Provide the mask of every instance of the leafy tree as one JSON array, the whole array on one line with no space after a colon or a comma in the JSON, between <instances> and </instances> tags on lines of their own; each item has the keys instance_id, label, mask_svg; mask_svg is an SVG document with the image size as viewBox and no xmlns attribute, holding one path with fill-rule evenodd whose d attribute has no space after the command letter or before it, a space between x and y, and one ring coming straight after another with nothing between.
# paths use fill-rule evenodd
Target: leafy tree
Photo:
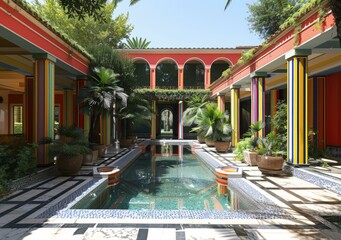
<instances>
[{"instance_id":1,"label":"leafy tree","mask_svg":"<svg viewBox=\"0 0 341 240\"><path fill-rule=\"evenodd\" d=\"M275 4L276 0L261 0L248 5L249 11L249 16L247 19L250 25L251 30L257 33L261 38L266 39L275 33L283 22L294 13L302 6L302 0L288 0L288 4L282 6L279 4Z\"/></svg>"},{"instance_id":2,"label":"leafy tree","mask_svg":"<svg viewBox=\"0 0 341 240\"><path fill-rule=\"evenodd\" d=\"M107 0L59 0L60 5L61 5L68 16L70 18L78 18L79 20L83 20L87 17L93 17L96 21L100 21L102 22L106 20L103 16L103 11L107 2ZM116 6L118 2L120 2L123 0L113 0L112 3ZM130 5L136 4L135 3L139 0L130 0Z\"/></svg>"},{"instance_id":3,"label":"leafy tree","mask_svg":"<svg viewBox=\"0 0 341 240\"><path fill-rule=\"evenodd\" d=\"M117 48L124 38L128 38L134 27L128 23L129 15L121 14L113 20L112 17L115 7L115 3L104 4L102 8L102 16L105 21L103 22L98 22L94 17L85 16L81 19L72 19L67 17L67 15L57 1L51 0L45 0L42 2L39 0L35 0L33 7L41 17L48 21L52 26L56 27L59 31L63 32L87 50L90 45L106 44L112 48ZM80 1L85 3L93 1Z\"/></svg>"},{"instance_id":4,"label":"leafy tree","mask_svg":"<svg viewBox=\"0 0 341 240\"><path fill-rule=\"evenodd\" d=\"M341 1L339 0L329 0L332 12L335 19L335 21L337 29L337 33L340 43L340 47L341 45Z\"/></svg>"},{"instance_id":5,"label":"leafy tree","mask_svg":"<svg viewBox=\"0 0 341 240\"><path fill-rule=\"evenodd\" d=\"M125 44L125 48L132 49L145 49L149 46L150 42L151 41L147 41L147 39L143 39L142 37L138 38L139 37L135 37L127 39L127 43Z\"/></svg>"}]
</instances>

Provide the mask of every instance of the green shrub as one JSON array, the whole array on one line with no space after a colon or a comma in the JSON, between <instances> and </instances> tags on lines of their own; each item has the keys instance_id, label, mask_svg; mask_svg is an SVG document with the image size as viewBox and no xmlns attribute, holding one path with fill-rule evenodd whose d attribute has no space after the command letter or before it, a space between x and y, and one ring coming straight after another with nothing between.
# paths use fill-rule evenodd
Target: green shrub
<instances>
[{"instance_id":1,"label":"green shrub","mask_svg":"<svg viewBox=\"0 0 341 240\"><path fill-rule=\"evenodd\" d=\"M0 144L0 195L2 195L8 191L8 188L11 181L25 176L36 172L36 158L34 157L34 153L37 145L30 144L25 141L21 139L18 139L14 141L6 144Z\"/></svg>"},{"instance_id":2,"label":"green shrub","mask_svg":"<svg viewBox=\"0 0 341 240\"><path fill-rule=\"evenodd\" d=\"M244 159L243 152L245 150L250 149L251 145L250 147L250 142L251 138L246 138L241 140L237 143L237 144L234 152L232 153L236 154L234 158L236 160L242 161Z\"/></svg>"}]
</instances>

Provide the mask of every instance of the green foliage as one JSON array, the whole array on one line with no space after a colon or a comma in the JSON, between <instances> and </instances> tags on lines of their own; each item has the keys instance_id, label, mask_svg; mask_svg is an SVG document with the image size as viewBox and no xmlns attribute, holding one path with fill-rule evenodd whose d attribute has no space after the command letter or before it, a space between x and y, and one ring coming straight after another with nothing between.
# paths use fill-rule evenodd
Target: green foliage
<instances>
[{"instance_id":1,"label":"green foliage","mask_svg":"<svg viewBox=\"0 0 341 240\"><path fill-rule=\"evenodd\" d=\"M242 161L244 159L243 152L245 150L247 150L251 148L250 143L251 138L244 138L246 139L241 139L237 144L235 149L233 153L235 154L234 159L237 160Z\"/></svg>"},{"instance_id":2,"label":"green foliage","mask_svg":"<svg viewBox=\"0 0 341 240\"><path fill-rule=\"evenodd\" d=\"M208 97L210 95L210 91L208 90L196 89L155 89L143 88L139 88L134 90L135 93L143 95L146 99L150 101L155 100L181 100L185 101L190 99L193 96L197 96L201 97L206 96Z\"/></svg>"},{"instance_id":3,"label":"green foliage","mask_svg":"<svg viewBox=\"0 0 341 240\"><path fill-rule=\"evenodd\" d=\"M254 57L254 54L255 48L252 48L248 50L243 52L242 56L240 58L237 62L238 65L241 65L246 63Z\"/></svg>"},{"instance_id":4,"label":"green foliage","mask_svg":"<svg viewBox=\"0 0 341 240\"><path fill-rule=\"evenodd\" d=\"M36 171L36 159L34 155L36 147L36 145L32 145L21 139L17 139L7 144L0 144L0 196L6 193L9 189L9 185L11 181L25 176L30 174L34 174Z\"/></svg>"},{"instance_id":5,"label":"green foliage","mask_svg":"<svg viewBox=\"0 0 341 240\"><path fill-rule=\"evenodd\" d=\"M250 25L250 29L259 35L261 38L266 39L275 33L279 29L281 24L289 17L294 13L302 6L303 2L302 0L289 0L285 1L271 0L260 0L248 5L249 15L247 19Z\"/></svg>"},{"instance_id":6,"label":"green foliage","mask_svg":"<svg viewBox=\"0 0 341 240\"><path fill-rule=\"evenodd\" d=\"M127 95L124 93L122 88L118 86L118 79L116 79L117 76L112 69L102 68L95 69L92 75L88 80L86 85L80 90L79 99L82 104L82 111L88 114L90 117L89 142L94 143L99 143L99 136L97 131L99 122L100 116L105 113L112 113L113 106L114 102L116 103L118 99L122 104L119 108L125 107L127 100Z\"/></svg>"},{"instance_id":7,"label":"green foliage","mask_svg":"<svg viewBox=\"0 0 341 240\"><path fill-rule=\"evenodd\" d=\"M43 4L38 0L36 0L33 6L34 10L44 19L55 28L59 31L69 36L69 37L88 50L89 46L104 44L109 46L112 48L116 48L119 46L123 39L127 38L133 29L132 25L128 24L128 15L121 14L113 20L112 17L115 7L113 2L106 4L106 1L99 0L95 1L81 1L84 5L91 5L92 3L101 2L102 7L101 10L101 16L104 21L100 22L95 20L95 18L84 15L82 19L78 19L68 18L66 13L63 11L62 7L57 1L51 0L46 0ZM76 4L77 0L72 0L69 4ZM79 11L85 11L81 7ZM63 2L69 2L68 0Z\"/></svg>"},{"instance_id":8,"label":"green foliage","mask_svg":"<svg viewBox=\"0 0 341 240\"><path fill-rule=\"evenodd\" d=\"M259 146L260 144L260 149L262 149L264 155L272 156L275 155L282 155L286 153L278 149L277 141L278 141L276 133L273 131L270 132L270 134L269 132L265 138L259 138L258 141Z\"/></svg>"},{"instance_id":9,"label":"green foliage","mask_svg":"<svg viewBox=\"0 0 341 240\"><path fill-rule=\"evenodd\" d=\"M310 129L308 135L308 157L311 158L315 159L326 158L331 158L332 156L330 152L326 149L319 149L318 146L317 142L318 138L318 134L316 130L312 129Z\"/></svg>"},{"instance_id":10,"label":"green foliage","mask_svg":"<svg viewBox=\"0 0 341 240\"><path fill-rule=\"evenodd\" d=\"M101 67L112 69L117 74L116 78L119 80L118 85L119 86L124 89L124 90L129 96L133 90L132 90L136 85L136 79L134 75L135 66L131 60L122 54L117 51L106 45L94 45L88 47L89 52L93 55L94 59L91 63L91 69L95 69Z\"/></svg>"},{"instance_id":11,"label":"green foliage","mask_svg":"<svg viewBox=\"0 0 341 240\"><path fill-rule=\"evenodd\" d=\"M87 138L84 136L83 129L74 126L68 127L62 127L61 125L57 132L59 139L51 140L53 139L46 138L41 141L41 143L50 143L49 148L49 155L52 159L56 156L73 156L86 154L91 152Z\"/></svg>"},{"instance_id":12,"label":"green foliage","mask_svg":"<svg viewBox=\"0 0 341 240\"><path fill-rule=\"evenodd\" d=\"M258 145L258 135L259 131L263 129L265 127L265 123L266 122L259 121L252 123L250 126L250 134L251 138L249 139L249 143L250 149L251 151L255 151L257 149Z\"/></svg>"},{"instance_id":13,"label":"green foliage","mask_svg":"<svg viewBox=\"0 0 341 240\"><path fill-rule=\"evenodd\" d=\"M201 112L197 117L197 127L195 127L191 130L198 132L202 131L205 138L210 140L217 141L231 141L231 137L232 129L230 123L230 117L228 111L222 112L220 111L216 103L206 103Z\"/></svg>"},{"instance_id":14,"label":"green foliage","mask_svg":"<svg viewBox=\"0 0 341 240\"><path fill-rule=\"evenodd\" d=\"M276 133L276 137L275 148L284 153L286 153L287 149L287 106L285 102L283 101L279 101L276 106L277 111L272 120L272 126ZM283 154L285 158L285 156L287 154Z\"/></svg>"},{"instance_id":15,"label":"green foliage","mask_svg":"<svg viewBox=\"0 0 341 240\"><path fill-rule=\"evenodd\" d=\"M151 41L147 41L147 39L142 39L142 37L138 38L139 37L135 37L127 39L127 43L125 44L124 45L125 48L132 49L145 49L149 46L150 42Z\"/></svg>"},{"instance_id":16,"label":"green foliage","mask_svg":"<svg viewBox=\"0 0 341 240\"><path fill-rule=\"evenodd\" d=\"M193 95L188 101L187 103L187 107L183 114L183 122L184 126L191 126L194 124L196 124L197 118L200 114L201 114L202 110L207 102L208 98L208 96L206 95L201 96L197 95Z\"/></svg>"}]
</instances>

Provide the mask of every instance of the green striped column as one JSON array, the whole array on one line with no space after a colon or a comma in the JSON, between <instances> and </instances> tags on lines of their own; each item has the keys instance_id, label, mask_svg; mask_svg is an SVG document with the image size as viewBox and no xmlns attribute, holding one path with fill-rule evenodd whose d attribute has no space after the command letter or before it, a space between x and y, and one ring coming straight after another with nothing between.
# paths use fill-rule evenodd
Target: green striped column
<instances>
[{"instance_id":1,"label":"green striped column","mask_svg":"<svg viewBox=\"0 0 341 240\"><path fill-rule=\"evenodd\" d=\"M34 99L33 101L34 121L33 141L37 143L44 137L54 137L54 96L55 74L55 65L56 59L52 56L48 54L36 54L32 56L35 60L34 81L33 93ZM38 165L46 165L50 163L48 156L48 145L46 144L44 145L39 145L37 152L37 161Z\"/></svg>"},{"instance_id":2,"label":"green striped column","mask_svg":"<svg viewBox=\"0 0 341 240\"><path fill-rule=\"evenodd\" d=\"M297 166L308 165L308 94L307 61L307 56L311 54L311 50L292 50L286 54L287 66L287 86L288 124L287 122L288 136L287 149L288 163Z\"/></svg>"},{"instance_id":3,"label":"green striped column","mask_svg":"<svg viewBox=\"0 0 341 240\"><path fill-rule=\"evenodd\" d=\"M265 78L267 74L266 72L253 72L251 75L252 80L251 85L251 123L254 123L259 121L261 122L265 122ZM259 137L265 137L265 127L258 132Z\"/></svg>"},{"instance_id":4,"label":"green striped column","mask_svg":"<svg viewBox=\"0 0 341 240\"><path fill-rule=\"evenodd\" d=\"M231 117L232 137L232 146L236 146L239 141L240 137L240 120L239 122L240 116L240 85L235 85L231 86Z\"/></svg>"},{"instance_id":5,"label":"green striped column","mask_svg":"<svg viewBox=\"0 0 341 240\"><path fill-rule=\"evenodd\" d=\"M63 93L63 126L68 127L72 126L74 124L73 117L73 107L74 109L73 101L74 103L73 96L73 90L65 89Z\"/></svg>"}]
</instances>

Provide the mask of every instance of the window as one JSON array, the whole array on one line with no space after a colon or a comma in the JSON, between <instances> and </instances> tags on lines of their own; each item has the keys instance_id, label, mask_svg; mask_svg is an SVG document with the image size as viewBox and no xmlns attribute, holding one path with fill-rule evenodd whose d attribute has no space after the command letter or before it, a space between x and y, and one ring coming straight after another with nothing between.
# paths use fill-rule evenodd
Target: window
<instances>
[{"instance_id":1,"label":"window","mask_svg":"<svg viewBox=\"0 0 341 240\"><path fill-rule=\"evenodd\" d=\"M13 108L13 134L23 134L23 106L21 105L14 105Z\"/></svg>"}]
</instances>

